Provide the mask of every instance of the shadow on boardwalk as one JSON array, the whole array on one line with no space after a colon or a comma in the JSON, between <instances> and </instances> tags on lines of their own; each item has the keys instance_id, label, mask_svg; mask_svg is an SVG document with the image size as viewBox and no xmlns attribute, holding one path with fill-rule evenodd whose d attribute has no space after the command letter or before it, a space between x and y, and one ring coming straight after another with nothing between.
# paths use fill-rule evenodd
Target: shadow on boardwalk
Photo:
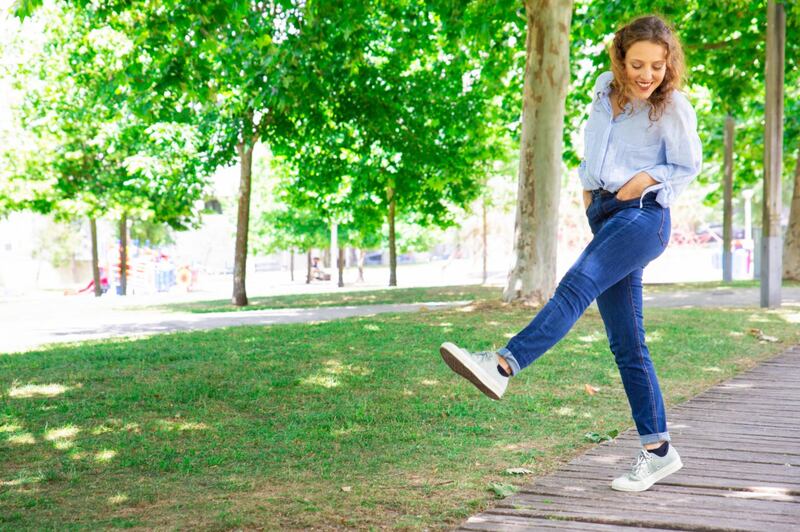
<instances>
[{"instance_id":1,"label":"shadow on boardwalk","mask_svg":"<svg viewBox=\"0 0 800 532\"><path fill-rule=\"evenodd\" d=\"M540 478L486 512L472 517L461 528L469 530L654 530L796 531L800 528L800 349L798 345L742 375L712 388L669 412L669 430L684 462L684 468L644 493L623 493L610 489L610 481L627 468L639 445L635 431L628 431L615 441L600 445L576 459L552 475Z\"/></svg>"}]
</instances>

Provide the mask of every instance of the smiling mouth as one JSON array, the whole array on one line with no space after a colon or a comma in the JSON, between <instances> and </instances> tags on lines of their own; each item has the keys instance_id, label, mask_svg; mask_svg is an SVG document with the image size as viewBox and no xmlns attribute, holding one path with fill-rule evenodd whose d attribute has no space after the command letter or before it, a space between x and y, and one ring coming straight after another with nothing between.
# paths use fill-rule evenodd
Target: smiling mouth
<instances>
[{"instance_id":1,"label":"smiling mouth","mask_svg":"<svg viewBox=\"0 0 800 532\"><path fill-rule=\"evenodd\" d=\"M653 82L652 81L648 83L645 84L637 81L636 84L641 90L646 90L650 88L653 84Z\"/></svg>"}]
</instances>

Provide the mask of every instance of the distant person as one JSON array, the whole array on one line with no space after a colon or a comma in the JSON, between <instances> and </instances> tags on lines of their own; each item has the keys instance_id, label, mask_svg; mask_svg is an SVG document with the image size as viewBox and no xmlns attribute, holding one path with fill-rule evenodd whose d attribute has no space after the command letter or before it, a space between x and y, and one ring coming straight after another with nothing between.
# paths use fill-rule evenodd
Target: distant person
<instances>
[{"instance_id":1,"label":"distant person","mask_svg":"<svg viewBox=\"0 0 800 532\"><path fill-rule=\"evenodd\" d=\"M323 281L331 279L330 275L322 270L320 266L320 261L319 257L313 257L312 262L312 268L311 270L312 274L312 278L318 280L323 280Z\"/></svg>"},{"instance_id":2,"label":"distant person","mask_svg":"<svg viewBox=\"0 0 800 532\"><path fill-rule=\"evenodd\" d=\"M642 269L665 250L670 236L670 205L700 171L702 156L701 143L696 130L696 114L687 98L680 92L685 66L681 45L669 26L658 16L644 16L618 29L610 47L611 71L598 75L592 94L593 101L585 130L585 154L579 170L588 221L594 237L574 264L562 278L553 296L528 325L497 352L471 353L447 341L439 349L446 363L492 399L499 400L507 388L509 377L517 374L545 353L565 335L595 298L604 323L611 348L617 363L643 449L630 472L612 481L612 489L641 492L682 467L681 459L670 443L663 398L645 339L642 308Z\"/></svg>"}]
</instances>

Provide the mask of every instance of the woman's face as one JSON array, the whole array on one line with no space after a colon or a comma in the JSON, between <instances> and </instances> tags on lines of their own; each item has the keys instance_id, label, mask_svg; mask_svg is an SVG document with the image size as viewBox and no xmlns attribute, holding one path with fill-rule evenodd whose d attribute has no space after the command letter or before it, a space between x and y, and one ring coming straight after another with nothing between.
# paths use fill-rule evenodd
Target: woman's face
<instances>
[{"instance_id":1,"label":"woman's face","mask_svg":"<svg viewBox=\"0 0 800 532\"><path fill-rule=\"evenodd\" d=\"M663 45L646 41L637 41L628 48L625 59L625 69L627 77L627 82L633 94L638 98L647 99L662 82L666 71L667 50Z\"/></svg>"}]
</instances>

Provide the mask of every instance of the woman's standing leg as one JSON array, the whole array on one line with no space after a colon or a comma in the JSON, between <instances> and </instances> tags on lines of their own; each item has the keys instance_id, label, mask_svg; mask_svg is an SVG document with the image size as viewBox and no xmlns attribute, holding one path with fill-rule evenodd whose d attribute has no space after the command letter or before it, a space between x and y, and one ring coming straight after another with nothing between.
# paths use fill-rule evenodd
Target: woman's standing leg
<instances>
[{"instance_id":1,"label":"woman's standing leg","mask_svg":"<svg viewBox=\"0 0 800 532\"><path fill-rule=\"evenodd\" d=\"M603 319L611 350L615 358L629 403L634 421L642 444L647 445L671 440L667 429L664 402L656 374L645 339L642 305L642 280L643 268L638 268L601 294L597 299L598 308Z\"/></svg>"}]
</instances>

